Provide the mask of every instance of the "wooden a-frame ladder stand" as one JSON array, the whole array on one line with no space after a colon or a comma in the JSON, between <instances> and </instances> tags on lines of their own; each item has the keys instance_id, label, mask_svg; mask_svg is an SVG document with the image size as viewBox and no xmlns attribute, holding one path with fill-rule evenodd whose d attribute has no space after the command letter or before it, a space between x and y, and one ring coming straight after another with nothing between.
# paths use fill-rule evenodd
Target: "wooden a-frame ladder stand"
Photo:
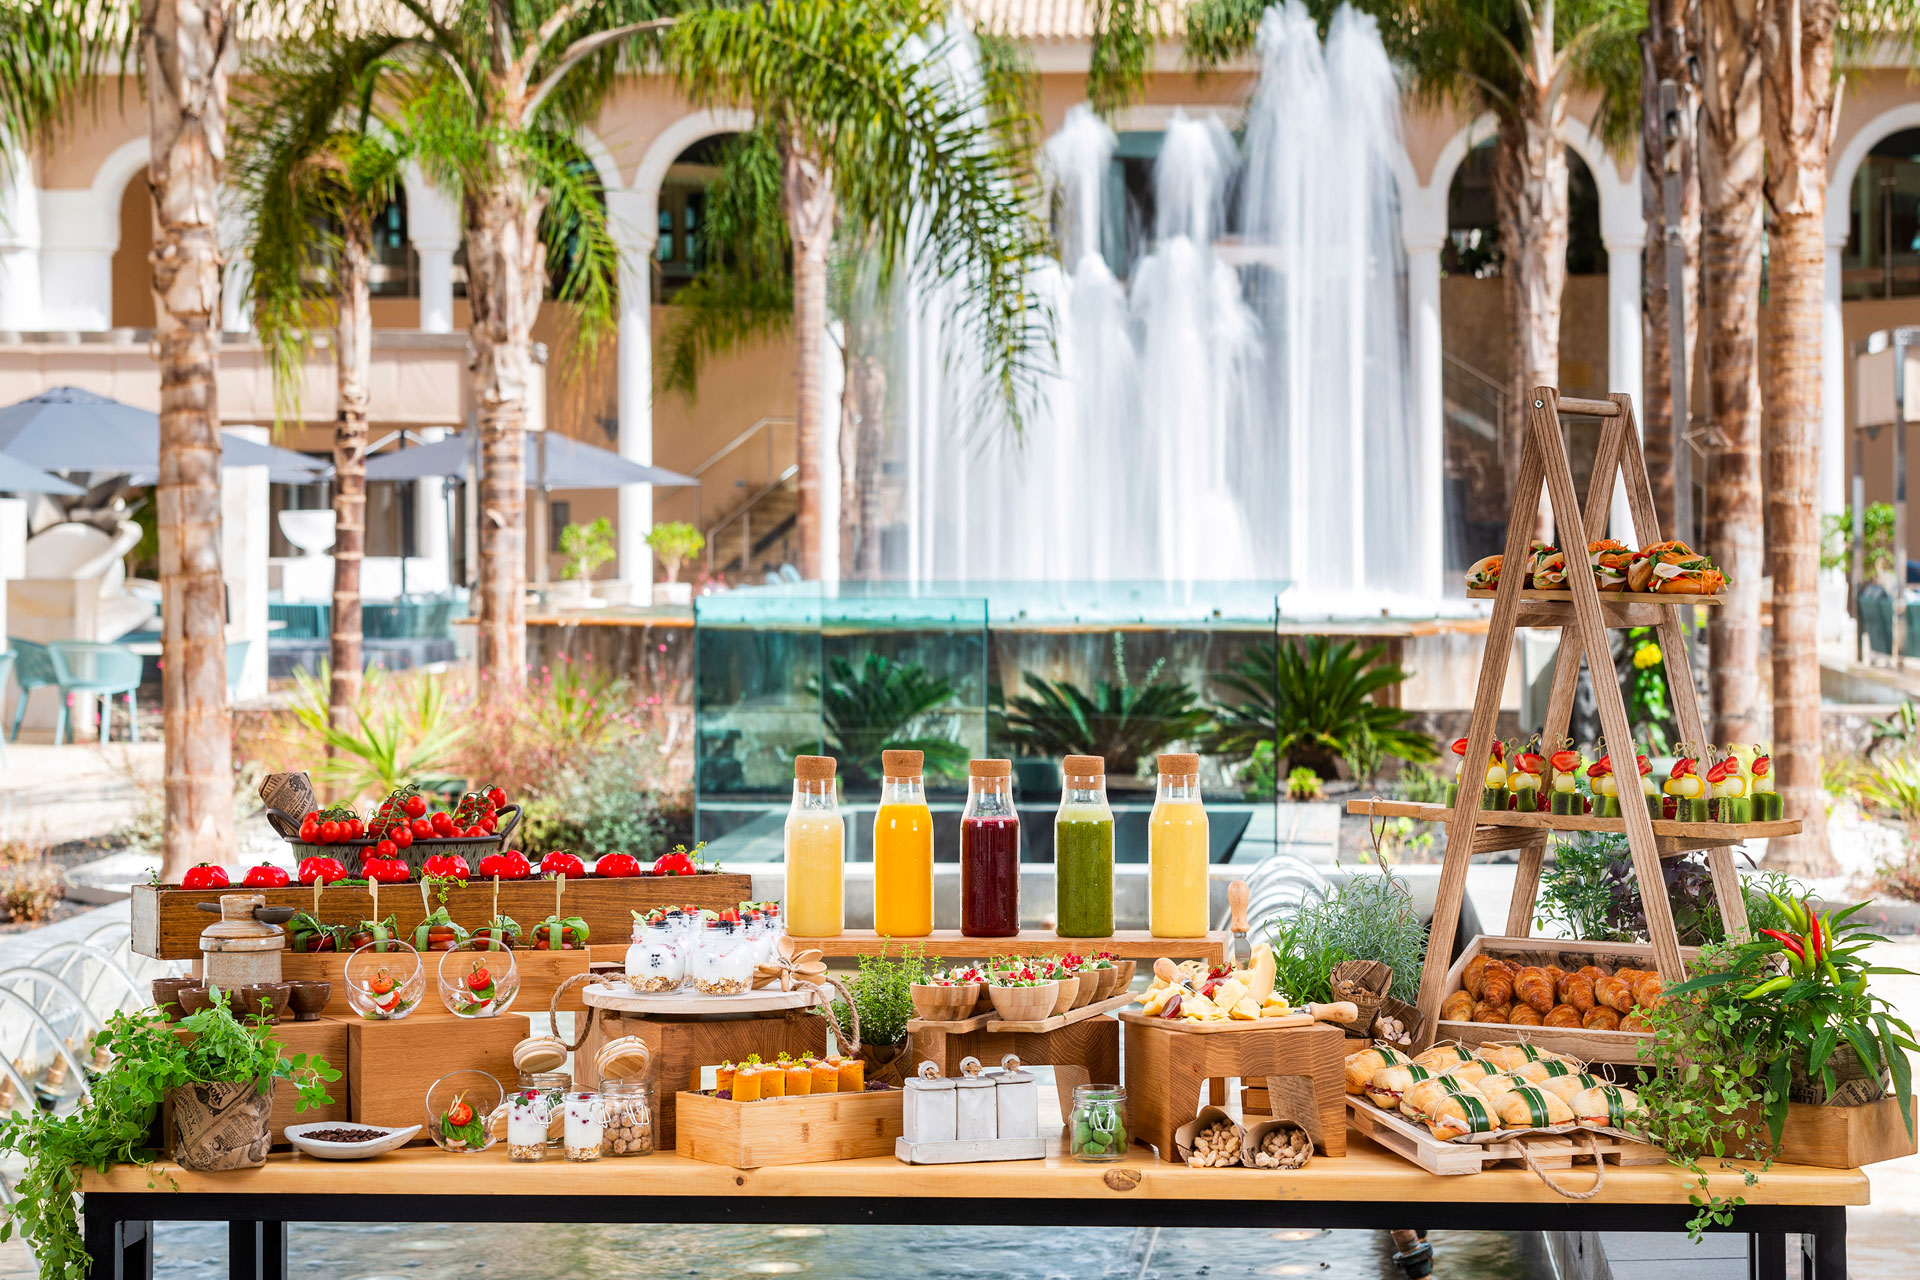
<instances>
[{"instance_id":1,"label":"wooden a-frame ladder stand","mask_svg":"<svg viewBox=\"0 0 1920 1280\"><path fill-rule=\"evenodd\" d=\"M1350 812L1447 821L1448 837L1419 992L1417 1048L1433 1043L1472 854L1517 849L1520 856L1505 934L1518 939L1529 935L1549 833L1555 830L1622 831L1626 833L1657 969L1669 986L1685 979L1685 969L1660 859L1705 848L1718 908L1730 937L1747 932L1749 922L1731 848L1748 837L1797 833L1798 820L1731 824L1655 821L1639 798L1635 745L1607 634L1610 628L1654 627L1682 740L1703 751L1708 742L1677 610L1713 601L1701 596L1599 591L1587 557L1587 543L1605 536L1616 473L1623 478L1637 547L1663 541L1629 395L1617 393L1602 401L1561 397L1555 388L1537 386L1527 397L1525 433L1498 586L1495 592L1456 803L1448 810L1441 806L1355 800ZM1549 753L1566 735L1582 659L1592 676L1606 753L1626 767L1615 769L1622 788L1622 819L1480 809L1482 772L1491 752L1514 632L1519 626L1563 629L1541 741ZM1544 592L1525 586L1541 484L1545 483L1558 544L1567 556L1569 590ZM1561 425L1566 417L1599 417L1602 425L1584 511L1578 504Z\"/></svg>"}]
</instances>

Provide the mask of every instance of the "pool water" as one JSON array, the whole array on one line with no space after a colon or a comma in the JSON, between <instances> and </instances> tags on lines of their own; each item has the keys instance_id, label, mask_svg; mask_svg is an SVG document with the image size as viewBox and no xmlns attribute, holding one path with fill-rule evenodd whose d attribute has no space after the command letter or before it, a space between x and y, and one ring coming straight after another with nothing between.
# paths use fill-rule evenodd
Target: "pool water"
<instances>
[{"instance_id":1,"label":"pool water","mask_svg":"<svg viewBox=\"0 0 1920 1280\"><path fill-rule=\"evenodd\" d=\"M338 1280L436 1280L483 1275L492 1280L551 1280L555 1277L732 1278L792 1275L854 1280L1105 1280L1235 1280L1258 1277L1314 1276L1337 1280L1398 1280L1385 1232L1246 1229L1053 1228L813 1226L341 1226L302 1224L289 1231L290 1274ZM1539 1236L1532 1233L1434 1232L1435 1277L1517 1280L1552 1274ZM156 1277L203 1277L224 1269L225 1223L184 1223L159 1228Z\"/></svg>"}]
</instances>

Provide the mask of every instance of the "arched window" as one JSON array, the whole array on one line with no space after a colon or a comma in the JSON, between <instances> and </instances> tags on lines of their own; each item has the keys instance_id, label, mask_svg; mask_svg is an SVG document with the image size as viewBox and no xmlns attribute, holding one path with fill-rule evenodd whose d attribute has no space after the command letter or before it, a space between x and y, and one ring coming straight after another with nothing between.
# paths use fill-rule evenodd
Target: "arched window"
<instances>
[{"instance_id":1,"label":"arched window","mask_svg":"<svg viewBox=\"0 0 1920 1280\"><path fill-rule=\"evenodd\" d=\"M669 299L701 269L707 190L719 175L726 145L738 135L731 133L709 135L684 150L669 167L658 198L658 220L654 250L662 302Z\"/></svg>"},{"instance_id":2,"label":"arched window","mask_svg":"<svg viewBox=\"0 0 1920 1280\"><path fill-rule=\"evenodd\" d=\"M1449 274L1486 278L1499 275L1501 257L1494 186L1494 141L1489 139L1476 145L1456 170L1448 197L1448 241L1442 253L1442 268ZM1577 152L1567 148L1569 214L1567 268L1569 275L1606 274L1607 256L1601 236L1598 188L1589 168Z\"/></svg>"},{"instance_id":3,"label":"arched window","mask_svg":"<svg viewBox=\"0 0 1920 1280\"><path fill-rule=\"evenodd\" d=\"M1846 300L1920 295L1920 128L1897 131L1874 145L1858 169L1851 187L1849 237L1842 259L1842 294Z\"/></svg>"},{"instance_id":4,"label":"arched window","mask_svg":"<svg viewBox=\"0 0 1920 1280\"><path fill-rule=\"evenodd\" d=\"M371 273L371 293L378 297L416 297L418 293L417 267L409 237L405 192L396 188L392 199L373 224L373 259Z\"/></svg>"}]
</instances>

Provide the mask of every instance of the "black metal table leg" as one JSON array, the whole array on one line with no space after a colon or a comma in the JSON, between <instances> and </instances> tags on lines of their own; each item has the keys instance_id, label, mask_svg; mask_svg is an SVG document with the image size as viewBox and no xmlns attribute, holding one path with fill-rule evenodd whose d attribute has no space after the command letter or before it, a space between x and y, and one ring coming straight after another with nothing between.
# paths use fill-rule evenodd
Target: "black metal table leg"
<instances>
[{"instance_id":1,"label":"black metal table leg","mask_svg":"<svg viewBox=\"0 0 1920 1280\"><path fill-rule=\"evenodd\" d=\"M1813 1209L1816 1225L1812 1234L1802 1233L1803 1257L1811 1261L1812 1280L1846 1280L1846 1213L1844 1207Z\"/></svg>"},{"instance_id":2,"label":"black metal table leg","mask_svg":"<svg viewBox=\"0 0 1920 1280\"><path fill-rule=\"evenodd\" d=\"M153 1267L152 1222L144 1220L122 1220L107 1214L87 1213L83 1222L83 1241L91 1262L90 1273L91 1280L151 1280Z\"/></svg>"},{"instance_id":3,"label":"black metal table leg","mask_svg":"<svg viewBox=\"0 0 1920 1280\"><path fill-rule=\"evenodd\" d=\"M287 1280L286 1224L280 1221L229 1220L229 1273L232 1280Z\"/></svg>"},{"instance_id":4,"label":"black metal table leg","mask_svg":"<svg viewBox=\"0 0 1920 1280\"><path fill-rule=\"evenodd\" d=\"M1749 1274L1752 1280L1787 1280L1787 1255L1786 1232L1754 1232L1749 1237Z\"/></svg>"}]
</instances>

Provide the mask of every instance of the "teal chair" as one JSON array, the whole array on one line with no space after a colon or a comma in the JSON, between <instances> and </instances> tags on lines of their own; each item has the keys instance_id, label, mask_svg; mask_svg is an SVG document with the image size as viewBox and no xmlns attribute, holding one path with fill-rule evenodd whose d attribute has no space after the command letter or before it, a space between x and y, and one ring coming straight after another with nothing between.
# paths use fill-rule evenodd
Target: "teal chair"
<instances>
[{"instance_id":1,"label":"teal chair","mask_svg":"<svg viewBox=\"0 0 1920 1280\"><path fill-rule=\"evenodd\" d=\"M243 672L250 645L250 640L230 640L227 644L227 686L230 704Z\"/></svg>"},{"instance_id":2,"label":"teal chair","mask_svg":"<svg viewBox=\"0 0 1920 1280\"><path fill-rule=\"evenodd\" d=\"M142 675L142 655L120 645L67 640L49 642L47 648L62 695L54 741L59 746L66 735L69 705L73 695L100 700L100 742L105 743L111 735L113 697L124 696L129 720L129 741L139 743L136 694Z\"/></svg>"},{"instance_id":3,"label":"teal chair","mask_svg":"<svg viewBox=\"0 0 1920 1280\"><path fill-rule=\"evenodd\" d=\"M58 681L46 646L32 641L9 636L8 643L11 654L17 657L13 674L20 691L10 735L15 742L22 725L28 696L33 690L44 687L57 687Z\"/></svg>"}]
</instances>

